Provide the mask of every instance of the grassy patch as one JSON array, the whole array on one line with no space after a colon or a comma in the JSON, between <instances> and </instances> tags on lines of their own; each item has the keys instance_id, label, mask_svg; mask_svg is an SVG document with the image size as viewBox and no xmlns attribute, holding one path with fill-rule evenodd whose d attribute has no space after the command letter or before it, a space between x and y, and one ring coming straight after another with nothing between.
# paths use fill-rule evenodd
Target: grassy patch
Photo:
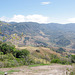
<instances>
[{"instance_id":1,"label":"grassy patch","mask_svg":"<svg viewBox=\"0 0 75 75\"><path fill-rule=\"evenodd\" d=\"M33 65L29 65L29 67L33 67L40 66L49 65L51 64L35 64Z\"/></svg>"},{"instance_id":2,"label":"grassy patch","mask_svg":"<svg viewBox=\"0 0 75 75\"><path fill-rule=\"evenodd\" d=\"M21 70L10 70L6 72L8 73L6 74L10 74L14 72L19 72ZM0 75L4 75L5 71L0 71Z\"/></svg>"},{"instance_id":3,"label":"grassy patch","mask_svg":"<svg viewBox=\"0 0 75 75\"><path fill-rule=\"evenodd\" d=\"M5 72L1 71L0 70L0 75L4 75Z\"/></svg>"}]
</instances>

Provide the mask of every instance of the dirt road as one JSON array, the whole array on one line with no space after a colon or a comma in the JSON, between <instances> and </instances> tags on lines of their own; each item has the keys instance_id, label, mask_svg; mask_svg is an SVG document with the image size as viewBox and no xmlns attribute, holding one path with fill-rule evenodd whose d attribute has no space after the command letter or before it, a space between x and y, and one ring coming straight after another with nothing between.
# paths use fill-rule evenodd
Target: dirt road
<instances>
[{"instance_id":1,"label":"dirt road","mask_svg":"<svg viewBox=\"0 0 75 75\"><path fill-rule=\"evenodd\" d=\"M7 74L10 75L66 75L67 70L68 72L69 74L69 72L72 67L69 65L63 65L53 64L55 65L50 65L42 66L32 67L24 66L13 68L0 68L0 71L4 71L13 70L19 70L19 72L14 72L11 74Z\"/></svg>"}]
</instances>

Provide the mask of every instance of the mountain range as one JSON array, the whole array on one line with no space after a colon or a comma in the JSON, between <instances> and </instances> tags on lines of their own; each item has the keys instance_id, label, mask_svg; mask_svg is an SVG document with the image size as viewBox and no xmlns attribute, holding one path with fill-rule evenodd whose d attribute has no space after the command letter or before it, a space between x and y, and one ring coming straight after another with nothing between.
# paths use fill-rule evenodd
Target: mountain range
<instances>
[{"instance_id":1,"label":"mountain range","mask_svg":"<svg viewBox=\"0 0 75 75\"><path fill-rule=\"evenodd\" d=\"M8 43L8 41L18 46L40 46L51 47L49 46L54 47L63 47L68 48L75 49L75 23L64 24L52 23L45 24L41 24L34 22L22 22L18 23L14 22L9 22L11 23L0 21L0 40L4 42L7 41Z\"/></svg>"}]
</instances>

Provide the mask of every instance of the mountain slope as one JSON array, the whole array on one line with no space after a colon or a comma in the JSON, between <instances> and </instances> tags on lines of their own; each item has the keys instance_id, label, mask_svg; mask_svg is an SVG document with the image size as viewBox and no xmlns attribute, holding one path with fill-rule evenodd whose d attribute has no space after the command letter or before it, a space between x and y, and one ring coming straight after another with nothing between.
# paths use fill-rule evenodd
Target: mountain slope
<instances>
[{"instance_id":1,"label":"mountain slope","mask_svg":"<svg viewBox=\"0 0 75 75\"><path fill-rule=\"evenodd\" d=\"M9 41L13 43L14 44L21 46L27 45L38 46L56 46L61 47L74 48L75 38L75 31L74 27L75 29L75 24L61 24L53 23L45 24L41 24L33 22L23 22L19 23L11 22L13 23L0 22L0 32L3 34L0 34L0 37L1 41L4 37L5 40L3 41Z\"/></svg>"}]
</instances>

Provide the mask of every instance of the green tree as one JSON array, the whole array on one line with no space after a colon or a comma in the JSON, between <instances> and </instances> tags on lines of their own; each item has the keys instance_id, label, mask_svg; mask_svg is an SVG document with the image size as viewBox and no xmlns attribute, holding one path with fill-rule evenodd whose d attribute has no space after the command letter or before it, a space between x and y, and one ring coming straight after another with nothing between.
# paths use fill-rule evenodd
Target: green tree
<instances>
[{"instance_id":1,"label":"green tree","mask_svg":"<svg viewBox=\"0 0 75 75\"><path fill-rule=\"evenodd\" d=\"M7 45L6 43L2 43L4 44L0 45L0 49L2 49L0 51L4 53L4 54L11 53L12 53L15 47L13 46Z\"/></svg>"},{"instance_id":2,"label":"green tree","mask_svg":"<svg viewBox=\"0 0 75 75\"><path fill-rule=\"evenodd\" d=\"M16 58L24 58L28 55L29 55L30 52L28 50L24 49L22 50L17 50L16 53Z\"/></svg>"}]
</instances>

